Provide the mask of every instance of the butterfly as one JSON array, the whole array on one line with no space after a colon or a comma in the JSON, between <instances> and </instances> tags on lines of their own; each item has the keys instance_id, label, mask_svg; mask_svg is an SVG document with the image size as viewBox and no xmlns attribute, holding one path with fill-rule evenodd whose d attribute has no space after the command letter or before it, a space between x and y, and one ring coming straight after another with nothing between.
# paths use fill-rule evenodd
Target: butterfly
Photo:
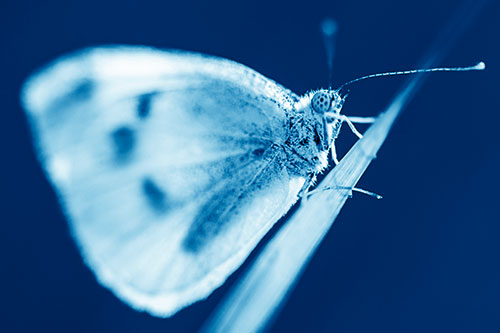
<instances>
[{"instance_id":1,"label":"butterfly","mask_svg":"<svg viewBox=\"0 0 500 333\"><path fill-rule=\"evenodd\" d=\"M206 297L239 267L259 241L279 218L283 216L328 164L328 153L342 121L332 115L340 112L344 100L337 92L324 90L301 97L243 65L224 59L180 51L163 51L146 47L112 46L86 49L58 60L30 78L23 88L22 100L30 120L39 159L56 192L70 225L71 232L87 265L93 270L98 280L131 306L159 316L170 316L187 305Z\"/></svg>"},{"instance_id":2,"label":"butterfly","mask_svg":"<svg viewBox=\"0 0 500 333\"><path fill-rule=\"evenodd\" d=\"M237 269L262 238L299 198L306 198L316 176L328 166L328 153L337 162L334 142L344 121L357 133L350 119L340 114L346 95L341 88L312 91L301 97L245 66L229 60L194 53L137 46L110 46L85 49L58 59L28 79L21 92L21 99L28 116L38 157L48 178L53 186L69 223L71 232L85 262L95 274L97 280L130 306L157 316L169 317L188 305L207 297Z\"/></svg>"}]
</instances>

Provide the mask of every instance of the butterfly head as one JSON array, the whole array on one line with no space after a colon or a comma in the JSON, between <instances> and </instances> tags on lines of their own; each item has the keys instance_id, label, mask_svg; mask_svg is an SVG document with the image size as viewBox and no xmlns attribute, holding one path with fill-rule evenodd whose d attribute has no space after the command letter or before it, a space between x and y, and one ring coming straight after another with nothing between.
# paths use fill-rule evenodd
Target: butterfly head
<instances>
[{"instance_id":1,"label":"butterfly head","mask_svg":"<svg viewBox=\"0 0 500 333\"><path fill-rule=\"evenodd\" d=\"M339 90L331 90L321 89L314 93L311 99L311 109L316 113L322 116L326 116L331 113L339 114L342 108L346 98L347 94L342 97Z\"/></svg>"},{"instance_id":2,"label":"butterfly head","mask_svg":"<svg viewBox=\"0 0 500 333\"><path fill-rule=\"evenodd\" d=\"M339 90L332 90L322 89L311 93L309 96L310 100L310 117L312 117L312 122L319 137L319 150L327 150L330 146L336 136L340 126L340 119L339 115L347 96L342 94Z\"/></svg>"}]
</instances>

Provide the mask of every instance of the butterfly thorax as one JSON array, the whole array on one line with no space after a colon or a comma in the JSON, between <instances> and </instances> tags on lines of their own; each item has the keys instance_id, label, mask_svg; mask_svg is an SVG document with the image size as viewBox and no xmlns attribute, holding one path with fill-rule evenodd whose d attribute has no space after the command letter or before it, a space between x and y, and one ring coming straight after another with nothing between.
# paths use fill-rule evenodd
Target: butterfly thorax
<instances>
[{"instance_id":1,"label":"butterfly thorax","mask_svg":"<svg viewBox=\"0 0 500 333\"><path fill-rule=\"evenodd\" d=\"M318 173L328 166L328 152L332 139L327 124L311 115L307 112L298 112L292 115L289 119L289 133L288 137L283 144L283 148L287 156L287 166L290 173L299 175L304 177L309 175Z\"/></svg>"}]
</instances>

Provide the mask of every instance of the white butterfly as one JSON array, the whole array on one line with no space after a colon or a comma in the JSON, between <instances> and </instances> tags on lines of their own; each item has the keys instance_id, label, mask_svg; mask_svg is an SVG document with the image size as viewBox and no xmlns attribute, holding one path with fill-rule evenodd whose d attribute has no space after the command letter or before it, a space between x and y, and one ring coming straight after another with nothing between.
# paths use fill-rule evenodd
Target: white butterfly
<instances>
[{"instance_id":1,"label":"white butterfly","mask_svg":"<svg viewBox=\"0 0 500 333\"><path fill-rule=\"evenodd\" d=\"M240 265L263 236L308 188L318 172L327 167L327 155L342 121L337 117L344 100L336 91L324 91L300 97L243 65L219 58L176 51L164 51L143 47L114 46L88 49L58 60L28 80L23 90L22 100L29 115L40 160L59 197L85 261L94 272L100 282L133 307L161 316L170 316L187 305L206 297Z\"/></svg>"},{"instance_id":2,"label":"white butterfly","mask_svg":"<svg viewBox=\"0 0 500 333\"><path fill-rule=\"evenodd\" d=\"M317 175L327 166L329 148L336 162L334 141L344 120L357 133L348 118L340 114L345 98L340 89L315 91L300 97L243 65L219 58L177 51L163 51L145 47L114 46L88 49L58 60L28 80L22 92L22 101L31 121L39 158L58 195L84 259L100 282L133 307L160 316L170 316L189 304L205 298L237 269L269 229L300 197L304 196ZM420 72L412 71L370 75L363 78Z\"/></svg>"}]
</instances>

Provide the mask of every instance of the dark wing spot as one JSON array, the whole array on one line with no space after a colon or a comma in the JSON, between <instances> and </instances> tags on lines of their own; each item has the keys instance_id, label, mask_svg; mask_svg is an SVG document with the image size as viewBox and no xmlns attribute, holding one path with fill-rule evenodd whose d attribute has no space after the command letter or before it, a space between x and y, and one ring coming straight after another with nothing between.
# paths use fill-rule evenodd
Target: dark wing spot
<instances>
[{"instance_id":1,"label":"dark wing spot","mask_svg":"<svg viewBox=\"0 0 500 333\"><path fill-rule=\"evenodd\" d=\"M137 116L141 119L145 119L150 115L151 109L151 101L153 97L153 96L157 94L154 91L153 93L149 93L139 96L139 99L137 109Z\"/></svg>"},{"instance_id":2,"label":"dark wing spot","mask_svg":"<svg viewBox=\"0 0 500 333\"><path fill-rule=\"evenodd\" d=\"M69 93L67 97L73 99L81 100L90 98L94 90L94 83L92 80L88 79L84 79L77 84L73 90Z\"/></svg>"},{"instance_id":3,"label":"dark wing spot","mask_svg":"<svg viewBox=\"0 0 500 333\"><path fill-rule=\"evenodd\" d=\"M167 208L167 199L165 191L160 188L151 178L147 177L142 180L142 192L145 197L148 204L155 212L160 213L164 213Z\"/></svg>"},{"instance_id":4,"label":"dark wing spot","mask_svg":"<svg viewBox=\"0 0 500 333\"><path fill-rule=\"evenodd\" d=\"M68 110L72 104L84 102L91 99L93 93L95 89L95 82L89 79L84 78L75 83L67 93L61 96L55 98L50 108L52 110L56 110L58 115L60 116L61 111Z\"/></svg>"},{"instance_id":5,"label":"dark wing spot","mask_svg":"<svg viewBox=\"0 0 500 333\"><path fill-rule=\"evenodd\" d=\"M119 162L123 162L127 160L130 156L133 151L136 142L135 134L134 130L127 126L123 126L114 130L111 134L111 138L114 150L115 160Z\"/></svg>"}]
</instances>

